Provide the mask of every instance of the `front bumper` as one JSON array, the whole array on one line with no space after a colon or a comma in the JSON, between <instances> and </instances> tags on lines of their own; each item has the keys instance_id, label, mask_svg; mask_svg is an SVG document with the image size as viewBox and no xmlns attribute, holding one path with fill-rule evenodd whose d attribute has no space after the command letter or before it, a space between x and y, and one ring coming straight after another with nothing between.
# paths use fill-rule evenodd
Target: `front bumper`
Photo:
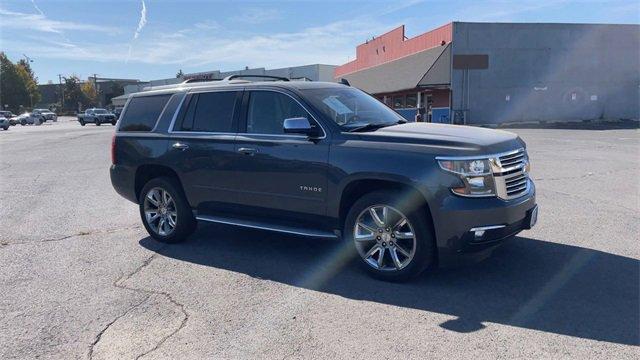
<instances>
[{"instance_id":1,"label":"front bumper","mask_svg":"<svg viewBox=\"0 0 640 360\"><path fill-rule=\"evenodd\" d=\"M432 209L440 266L448 266L469 260L481 259L489 255L492 250L504 240L512 237L521 231L531 228L537 217L537 207L535 197L535 186L530 179L529 191L517 199L506 201L496 198L464 198L451 194L443 197L440 202L441 206L436 210Z\"/></svg>"}]
</instances>

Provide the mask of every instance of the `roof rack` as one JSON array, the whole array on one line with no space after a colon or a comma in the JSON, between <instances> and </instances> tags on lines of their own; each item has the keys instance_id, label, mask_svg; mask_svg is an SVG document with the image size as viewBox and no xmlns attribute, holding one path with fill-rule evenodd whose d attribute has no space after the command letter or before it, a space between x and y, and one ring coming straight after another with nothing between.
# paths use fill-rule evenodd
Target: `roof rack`
<instances>
[{"instance_id":1,"label":"roof rack","mask_svg":"<svg viewBox=\"0 0 640 360\"><path fill-rule=\"evenodd\" d=\"M254 75L246 74L248 75L238 74L234 74L236 75L231 75L224 78L223 81L229 81L234 79L247 78L263 78L272 79L280 81L290 81L290 79L283 77L267 75Z\"/></svg>"},{"instance_id":2,"label":"roof rack","mask_svg":"<svg viewBox=\"0 0 640 360\"><path fill-rule=\"evenodd\" d=\"M213 79L195 78L189 78L191 79L186 79L186 80L182 82L182 84L193 83L201 82L220 81L220 79Z\"/></svg>"},{"instance_id":3,"label":"roof rack","mask_svg":"<svg viewBox=\"0 0 640 360\"><path fill-rule=\"evenodd\" d=\"M339 82L339 83L347 86L351 86L348 80L344 78L341 78Z\"/></svg>"}]
</instances>

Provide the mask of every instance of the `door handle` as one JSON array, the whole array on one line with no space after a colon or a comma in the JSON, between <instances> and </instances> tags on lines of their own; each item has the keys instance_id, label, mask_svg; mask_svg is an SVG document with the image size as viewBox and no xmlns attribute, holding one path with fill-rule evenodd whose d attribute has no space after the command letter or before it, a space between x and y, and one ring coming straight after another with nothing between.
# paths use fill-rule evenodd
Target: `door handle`
<instances>
[{"instance_id":1,"label":"door handle","mask_svg":"<svg viewBox=\"0 0 640 360\"><path fill-rule=\"evenodd\" d=\"M175 143L171 146L175 149L185 150L189 148L189 145L184 143L177 142Z\"/></svg>"},{"instance_id":2,"label":"door handle","mask_svg":"<svg viewBox=\"0 0 640 360\"><path fill-rule=\"evenodd\" d=\"M247 148L243 147L236 150L240 153L251 156L253 156L256 152L257 154L257 150L253 148Z\"/></svg>"}]
</instances>

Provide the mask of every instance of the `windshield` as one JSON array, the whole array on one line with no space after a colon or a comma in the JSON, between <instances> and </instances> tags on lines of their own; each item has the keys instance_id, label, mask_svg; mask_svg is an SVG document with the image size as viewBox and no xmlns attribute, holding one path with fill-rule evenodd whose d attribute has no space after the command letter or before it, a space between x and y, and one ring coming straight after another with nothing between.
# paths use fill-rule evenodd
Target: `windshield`
<instances>
[{"instance_id":1,"label":"windshield","mask_svg":"<svg viewBox=\"0 0 640 360\"><path fill-rule=\"evenodd\" d=\"M93 113L100 114L107 114L108 112L104 109L95 109L94 108Z\"/></svg>"},{"instance_id":2,"label":"windshield","mask_svg":"<svg viewBox=\"0 0 640 360\"><path fill-rule=\"evenodd\" d=\"M405 122L403 118L378 100L360 90L353 88L333 88L311 89L307 89L301 90L307 100L320 110L325 116L332 120L342 128L347 131L369 125L382 127L396 124L400 122Z\"/></svg>"}]
</instances>

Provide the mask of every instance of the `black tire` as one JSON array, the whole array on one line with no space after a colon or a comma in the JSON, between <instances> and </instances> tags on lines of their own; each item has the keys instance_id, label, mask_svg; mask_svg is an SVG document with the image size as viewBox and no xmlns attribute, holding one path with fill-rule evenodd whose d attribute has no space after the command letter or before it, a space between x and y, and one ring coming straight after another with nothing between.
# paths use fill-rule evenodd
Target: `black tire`
<instances>
[{"instance_id":1,"label":"black tire","mask_svg":"<svg viewBox=\"0 0 640 360\"><path fill-rule=\"evenodd\" d=\"M151 180L145 184L140 193L139 200L139 209L141 218L144 226L150 235L158 241L165 243L177 243L185 240L196 230L197 222L179 183L175 179L168 177L159 177ZM145 215L145 198L149 192L154 189L161 189L167 192L173 200L177 214L175 225L172 231L166 235L162 235L149 224Z\"/></svg>"},{"instance_id":2,"label":"black tire","mask_svg":"<svg viewBox=\"0 0 640 360\"><path fill-rule=\"evenodd\" d=\"M2 128L5 130L5 131L9 129L9 126L8 125Z\"/></svg>"},{"instance_id":3,"label":"black tire","mask_svg":"<svg viewBox=\"0 0 640 360\"><path fill-rule=\"evenodd\" d=\"M351 243L354 253L362 267L375 278L387 281L405 281L420 274L427 268L435 263L436 255L436 248L430 221L426 212L421 206L409 206L414 201L408 201L406 194L400 192L382 190L365 194L352 205L345 220L345 225L343 230L344 238ZM375 268L366 261L358 250L354 238L354 230L359 216L365 213L368 208L379 205L387 207L397 211L406 218L413 232L415 239L415 251L409 262L399 269L383 270ZM358 243L363 247L374 247L386 243L374 240L369 243ZM388 247L384 253L383 261L394 264L391 258L391 252ZM391 233L395 232L391 229L387 236L387 241L391 241L388 246L394 245L393 241L400 243L398 238L391 239ZM407 245L402 247L407 250ZM399 253L394 248L394 253ZM410 259L407 257L402 260ZM381 241L385 240L383 236Z\"/></svg>"},{"instance_id":4,"label":"black tire","mask_svg":"<svg viewBox=\"0 0 640 360\"><path fill-rule=\"evenodd\" d=\"M100 120L96 119L95 121L95 125L98 126L102 125L101 124Z\"/></svg>"},{"instance_id":5,"label":"black tire","mask_svg":"<svg viewBox=\"0 0 640 360\"><path fill-rule=\"evenodd\" d=\"M79 122L81 126L85 126L85 124L84 120L79 120Z\"/></svg>"},{"instance_id":6,"label":"black tire","mask_svg":"<svg viewBox=\"0 0 640 360\"><path fill-rule=\"evenodd\" d=\"M22 125L20 126L25 126L26 125L26 121L25 120L21 120L20 124Z\"/></svg>"},{"instance_id":7,"label":"black tire","mask_svg":"<svg viewBox=\"0 0 640 360\"><path fill-rule=\"evenodd\" d=\"M117 121L112 121L111 123L114 127L116 125Z\"/></svg>"}]
</instances>

